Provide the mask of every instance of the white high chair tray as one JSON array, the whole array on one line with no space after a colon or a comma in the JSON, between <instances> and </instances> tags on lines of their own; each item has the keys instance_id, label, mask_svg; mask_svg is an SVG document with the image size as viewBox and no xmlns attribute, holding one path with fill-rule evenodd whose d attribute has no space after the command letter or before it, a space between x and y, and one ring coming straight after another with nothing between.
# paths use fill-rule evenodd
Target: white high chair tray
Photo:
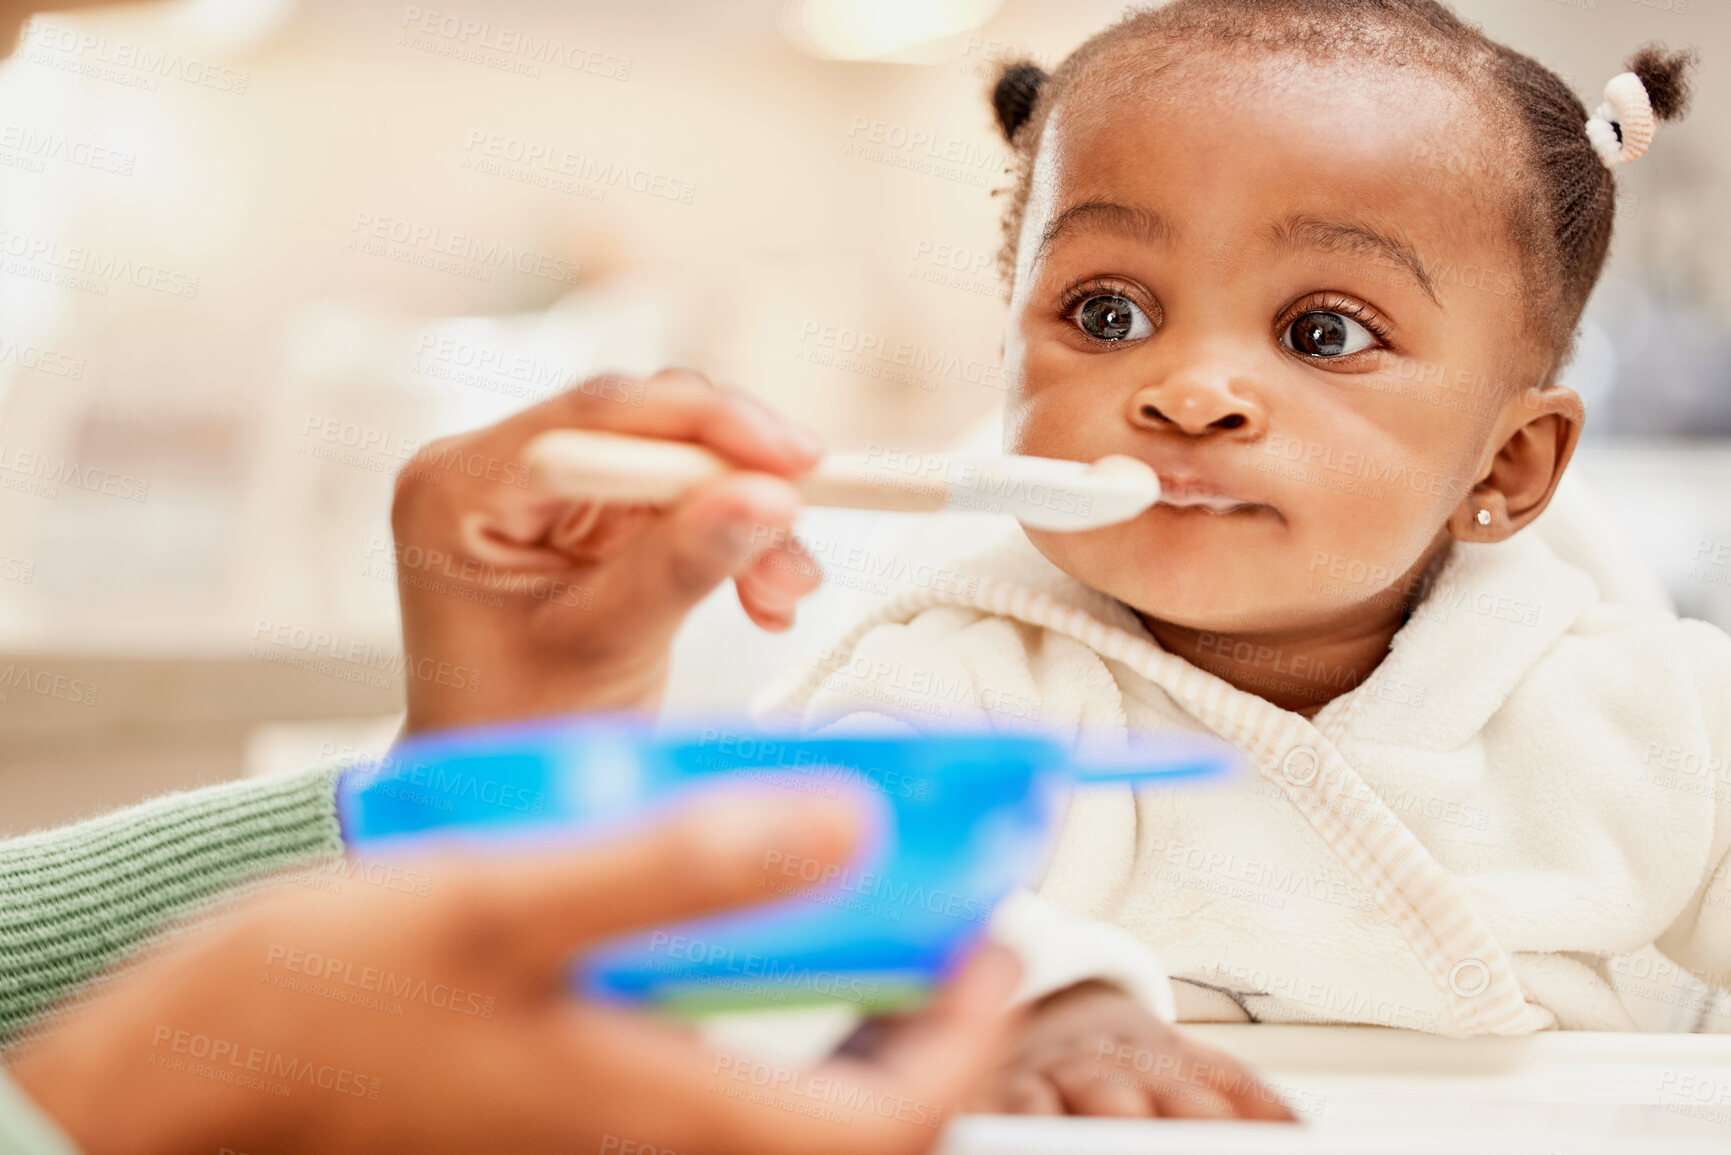
<instances>
[{"instance_id":1,"label":"white high chair tray","mask_svg":"<svg viewBox=\"0 0 1731 1155\"><path fill-rule=\"evenodd\" d=\"M1121 1155L1176 1151L1201 1155L1260 1155L1290 1152L1383 1155L1387 1152L1492 1155L1537 1152L1576 1155L1604 1152L1731 1152L1731 1036L1553 1032L1517 1038L1455 1040L1397 1030L1287 1025L1192 1025L1185 1029L1203 1041L1243 1060L1280 1089L1306 1117L1303 1126L969 1116L956 1121L940 1150L943 1155Z\"/></svg>"}]
</instances>

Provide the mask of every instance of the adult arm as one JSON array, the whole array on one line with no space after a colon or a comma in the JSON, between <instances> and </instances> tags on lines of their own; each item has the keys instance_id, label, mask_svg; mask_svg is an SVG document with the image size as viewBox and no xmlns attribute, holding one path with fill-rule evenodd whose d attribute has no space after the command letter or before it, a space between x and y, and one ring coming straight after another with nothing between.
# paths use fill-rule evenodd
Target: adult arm
<instances>
[{"instance_id":1,"label":"adult arm","mask_svg":"<svg viewBox=\"0 0 1731 1155\"><path fill-rule=\"evenodd\" d=\"M163 797L71 826L0 841L0 1045L11 1039L45 1009L93 975L132 954L152 932L201 908L222 892L276 870L307 866L343 852L333 801L335 773L321 770L270 779L238 782Z\"/></svg>"},{"instance_id":2,"label":"adult arm","mask_svg":"<svg viewBox=\"0 0 1731 1155\"><path fill-rule=\"evenodd\" d=\"M431 444L402 472L392 512L398 550L410 730L436 728L523 716L609 708L651 711L659 700L671 639L689 608L725 579L733 578L748 614L767 630L791 624L796 601L817 586L817 571L796 549L789 532L799 500L784 477L811 467L818 446L744 393L716 387L690 370L667 370L641 382L602 377L486 428ZM0 1044L87 978L130 954L146 935L251 877L336 856L343 850L333 808L334 775L314 772L283 779L234 783L163 798L65 829L0 842ZM548 497L530 486L517 456L535 434L560 427L596 428L699 442L741 464L742 472L702 487L672 509L600 507ZM471 585L480 598L450 597L457 584Z\"/></svg>"},{"instance_id":3,"label":"adult arm","mask_svg":"<svg viewBox=\"0 0 1731 1155\"><path fill-rule=\"evenodd\" d=\"M911 1153L927 1149L996 1046L1014 965L988 951L924 1013L881 1029L873 1040L813 1069L785 1070L714 1052L673 1024L573 997L567 989L572 956L622 932L765 900L768 865L788 858L840 864L854 848L858 818L846 803L761 792L709 800L672 821L604 843L525 856L446 858L416 864L434 882L427 894L363 885L334 894L294 886L251 897L217 928L167 941L153 955L56 1020L11 1059L13 1080L89 1155L141 1155L226 1148L284 1153L673 1150L689 1155Z\"/></svg>"}]
</instances>

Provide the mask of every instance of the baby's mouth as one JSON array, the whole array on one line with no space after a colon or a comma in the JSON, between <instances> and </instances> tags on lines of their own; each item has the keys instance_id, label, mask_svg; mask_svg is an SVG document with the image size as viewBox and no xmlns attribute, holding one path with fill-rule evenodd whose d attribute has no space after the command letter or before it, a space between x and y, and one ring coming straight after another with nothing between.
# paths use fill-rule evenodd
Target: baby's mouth
<instances>
[{"instance_id":1,"label":"baby's mouth","mask_svg":"<svg viewBox=\"0 0 1731 1155\"><path fill-rule=\"evenodd\" d=\"M1219 515L1243 511L1268 508L1258 503L1236 496L1208 483L1192 479L1163 478L1160 504L1180 509L1192 509Z\"/></svg>"}]
</instances>

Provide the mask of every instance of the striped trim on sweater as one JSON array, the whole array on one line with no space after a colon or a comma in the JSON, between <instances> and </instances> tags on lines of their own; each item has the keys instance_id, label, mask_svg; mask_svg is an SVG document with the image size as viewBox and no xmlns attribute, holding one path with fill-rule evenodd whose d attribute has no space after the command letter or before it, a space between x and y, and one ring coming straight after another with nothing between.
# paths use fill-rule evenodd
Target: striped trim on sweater
<instances>
[{"instance_id":1,"label":"striped trim on sweater","mask_svg":"<svg viewBox=\"0 0 1731 1155\"><path fill-rule=\"evenodd\" d=\"M983 579L971 590L921 589L896 597L871 614L830 647L827 659L770 695L764 720L794 726L827 676L843 666L865 636L880 625L909 621L922 610L944 605L970 608L1062 633L1151 681L1205 726L1246 753L1263 778L1280 786L1290 801L1372 895L1430 975L1455 1021L1456 1033L1518 1035L1556 1026L1554 1015L1526 998L1507 953L1466 902L1459 885L1405 824L1382 803L1334 745L1345 719L1325 709L1314 723L1238 689L1155 645L1041 591L1001 580Z\"/></svg>"}]
</instances>

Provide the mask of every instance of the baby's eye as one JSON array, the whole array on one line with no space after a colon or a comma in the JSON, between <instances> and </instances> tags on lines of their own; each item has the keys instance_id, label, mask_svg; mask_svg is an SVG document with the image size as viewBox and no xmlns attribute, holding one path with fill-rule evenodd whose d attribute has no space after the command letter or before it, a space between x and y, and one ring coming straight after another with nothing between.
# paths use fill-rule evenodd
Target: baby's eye
<instances>
[{"instance_id":1,"label":"baby's eye","mask_svg":"<svg viewBox=\"0 0 1731 1155\"><path fill-rule=\"evenodd\" d=\"M1308 356L1326 358L1338 357L1358 352L1376 343L1376 337L1358 322L1337 312L1327 311L1311 311L1293 321L1282 337L1282 344L1288 349Z\"/></svg>"},{"instance_id":2,"label":"baby's eye","mask_svg":"<svg viewBox=\"0 0 1731 1155\"><path fill-rule=\"evenodd\" d=\"M1081 302L1071 314L1071 319L1089 336L1101 341L1119 341L1142 338L1152 334L1153 326L1147 316L1129 299L1115 294L1101 294L1092 296Z\"/></svg>"}]
</instances>

